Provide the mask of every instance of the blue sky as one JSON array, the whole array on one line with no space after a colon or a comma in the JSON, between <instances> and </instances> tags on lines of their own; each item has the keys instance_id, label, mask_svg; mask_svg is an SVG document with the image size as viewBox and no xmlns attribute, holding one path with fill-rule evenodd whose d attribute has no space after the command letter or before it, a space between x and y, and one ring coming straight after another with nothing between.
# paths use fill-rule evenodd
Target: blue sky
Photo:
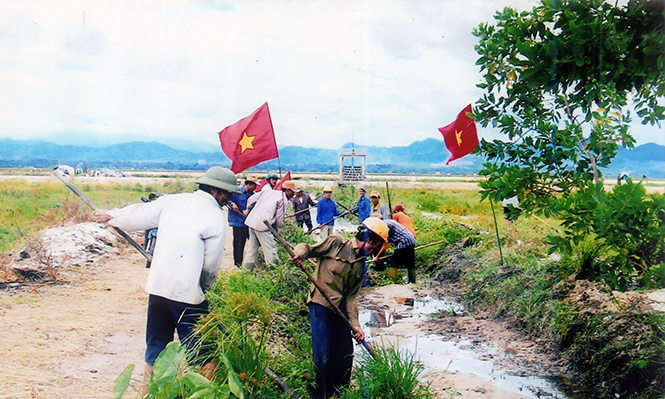
<instances>
[{"instance_id":1,"label":"blue sky","mask_svg":"<svg viewBox=\"0 0 665 399\"><path fill-rule=\"evenodd\" d=\"M326 0L189 1L159 0L19 1L3 0L0 20L0 138L31 139L86 145L98 145L139 140L172 143L178 139L218 144L217 133L268 101L279 147L296 145L334 149L352 140L360 145L405 146L417 140L442 137L436 129L451 122L459 111L482 96L476 84L481 80L471 30L480 23L491 21L495 11L508 5L519 10L531 9L537 2L509 0L372 1ZM665 145L665 138L660 128L636 126L633 132L639 143L654 142ZM491 139L495 133L481 128L478 135Z\"/></svg>"}]
</instances>

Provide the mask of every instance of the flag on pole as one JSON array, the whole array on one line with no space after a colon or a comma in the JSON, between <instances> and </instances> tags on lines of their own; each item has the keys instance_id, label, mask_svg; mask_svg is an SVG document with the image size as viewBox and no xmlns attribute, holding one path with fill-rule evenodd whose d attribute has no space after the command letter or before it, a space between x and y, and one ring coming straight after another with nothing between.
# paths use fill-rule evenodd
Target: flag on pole
<instances>
[{"instance_id":1,"label":"flag on pole","mask_svg":"<svg viewBox=\"0 0 665 399\"><path fill-rule=\"evenodd\" d=\"M256 193L260 192L263 188L264 186L268 185L268 180L265 178L258 183L258 184L254 192Z\"/></svg>"},{"instance_id":2,"label":"flag on pole","mask_svg":"<svg viewBox=\"0 0 665 399\"><path fill-rule=\"evenodd\" d=\"M291 175L289 170L282 179L278 181L279 182L275 185L274 190L281 190L282 186L282 184L286 181L292 180L291 179Z\"/></svg>"},{"instance_id":3,"label":"flag on pole","mask_svg":"<svg viewBox=\"0 0 665 399\"><path fill-rule=\"evenodd\" d=\"M231 170L235 173L243 171L264 161L279 157L275 137L267 102L250 115L227 127L218 133L222 149L225 154L232 162Z\"/></svg>"},{"instance_id":4,"label":"flag on pole","mask_svg":"<svg viewBox=\"0 0 665 399\"><path fill-rule=\"evenodd\" d=\"M452 161L463 157L473 152L479 144L474 118L473 119L466 114L472 112L471 103L458 114L455 121L448 125L438 129L442 134L447 148L452 154L445 164L447 165Z\"/></svg>"}]
</instances>

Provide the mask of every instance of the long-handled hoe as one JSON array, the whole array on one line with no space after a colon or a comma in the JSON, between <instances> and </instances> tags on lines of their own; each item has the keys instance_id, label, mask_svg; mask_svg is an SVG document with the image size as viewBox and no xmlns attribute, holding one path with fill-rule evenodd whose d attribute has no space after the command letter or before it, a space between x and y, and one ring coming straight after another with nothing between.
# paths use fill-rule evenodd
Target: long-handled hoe
<instances>
[{"instance_id":1,"label":"long-handled hoe","mask_svg":"<svg viewBox=\"0 0 665 399\"><path fill-rule=\"evenodd\" d=\"M53 174L60 180L90 207L94 210L98 210L99 208L77 188L59 171L55 171ZM121 236L130 244L140 252L148 261L152 262L152 255L148 252L139 244L134 240L125 232L117 227L113 227L116 232Z\"/></svg>"},{"instance_id":2,"label":"long-handled hoe","mask_svg":"<svg viewBox=\"0 0 665 399\"><path fill-rule=\"evenodd\" d=\"M349 213L351 213L349 211L345 211L345 212L335 217L327 222L326 222L315 227L303 234L308 235L312 233L316 230L335 221L337 219L342 218L348 214Z\"/></svg>"},{"instance_id":3,"label":"long-handled hoe","mask_svg":"<svg viewBox=\"0 0 665 399\"><path fill-rule=\"evenodd\" d=\"M307 276L308 278L321 293L330 305L332 309L348 326L351 331L352 329L351 324L346 316L341 311L338 306L333 303L328 294L326 288L319 283L305 266L301 265L300 267ZM269 230L292 257L295 255L290 244L282 238L276 230L270 225L269 221L264 220L264 224L268 227ZM374 359L375 356L367 341L363 339L364 340L358 341L367 351ZM314 263L310 258L309 261Z\"/></svg>"}]
</instances>

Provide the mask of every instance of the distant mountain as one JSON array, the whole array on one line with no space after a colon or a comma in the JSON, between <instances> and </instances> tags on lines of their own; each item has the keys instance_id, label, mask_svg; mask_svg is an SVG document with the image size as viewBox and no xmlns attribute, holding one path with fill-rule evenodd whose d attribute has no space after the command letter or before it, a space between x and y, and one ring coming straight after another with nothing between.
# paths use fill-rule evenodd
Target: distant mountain
<instances>
[{"instance_id":1,"label":"distant mountain","mask_svg":"<svg viewBox=\"0 0 665 399\"><path fill-rule=\"evenodd\" d=\"M213 165L230 166L230 161L219 148L209 147L212 151L195 152L178 149L156 142L130 142L101 147L59 145L44 141L0 139L0 167L28 167L49 168L58 164L75 165L84 161L89 168L111 167L131 169L203 170ZM450 154L442 140L430 138L422 141L416 141L408 146L392 147L362 147L366 155L368 173L426 173L475 174L482 168L479 160L469 156L445 165ZM279 149L280 158L262 163L253 170L281 170L331 172L339 170L339 152L354 147L353 143L347 143L339 150L288 146ZM665 146L649 143L630 150L621 148L611 166L602 170L606 177L618 176L620 172L631 174L635 178L640 178L644 175L654 178L665 178ZM206 149L205 145L196 148Z\"/></svg>"},{"instance_id":2,"label":"distant mountain","mask_svg":"<svg viewBox=\"0 0 665 399\"><path fill-rule=\"evenodd\" d=\"M603 169L603 172L606 177L617 177L621 173L627 173L634 179L639 179L645 176L653 178L665 178L665 147L654 143L648 143L629 150L620 146L616 157L608 168Z\"/></svg>"}]
</instances>

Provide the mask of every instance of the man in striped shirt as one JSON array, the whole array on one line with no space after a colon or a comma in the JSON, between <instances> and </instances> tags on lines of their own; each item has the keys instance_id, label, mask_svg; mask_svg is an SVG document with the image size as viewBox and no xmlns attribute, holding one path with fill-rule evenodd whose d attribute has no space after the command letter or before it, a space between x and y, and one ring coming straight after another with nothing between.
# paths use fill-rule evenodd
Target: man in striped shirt
<instances>
[{"instance_id":1,"label":"man in striped shirt","mask_svg":"<svg viewBox=\"0 0 665 399\"><path fill-rule=\"evenodd\" d=\"M405 227L393 219L384 220L389 229L388 242L396 247L390 260L390 268L387 272L395 284L397 281L398 268L406 268L408 276L409 283L416 283L415 251L416 239L412 233ZM381 257L386 248L385 245L375 259L377 259ZM376 262L377 270L381 270L382 262Z\"/></svg>"}]
</instances>

